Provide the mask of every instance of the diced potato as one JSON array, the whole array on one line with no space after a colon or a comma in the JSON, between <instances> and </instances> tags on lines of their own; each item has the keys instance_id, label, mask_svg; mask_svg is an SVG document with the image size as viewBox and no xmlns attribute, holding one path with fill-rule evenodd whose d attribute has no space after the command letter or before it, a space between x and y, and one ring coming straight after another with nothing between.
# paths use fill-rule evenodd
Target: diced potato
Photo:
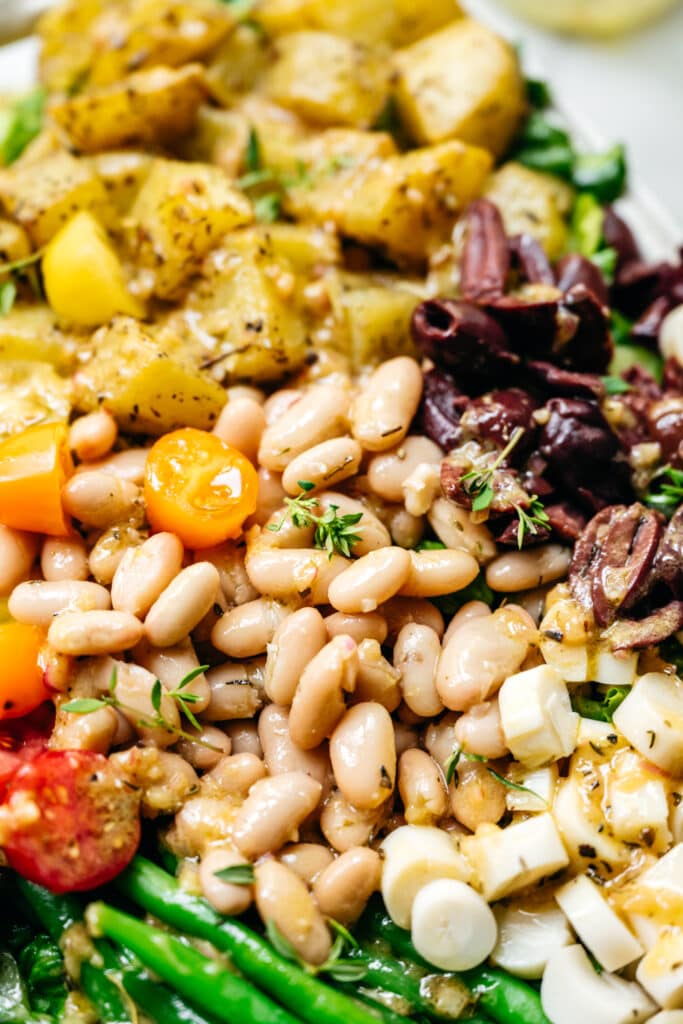
<instances>
[{"instance_id":1,"label":"diced potato","mask_svg":"<svg viewBox=\"0 0 683 1024\"><path fill-rule=\"evenodd\" d=\"M109 197L119 214L127 213L150 169L153 159L148 153L126 150L101 153L88 158L88 162L103 183Z\"/></svg>"},{"instance_id":2,"label":"diced potato","mask_svg":"<svg viewBox=\"0 0 683 1024\"><path fill-rule=\"evenodd\" d=\"M337 235L318 227L305 224L281 223L257 227L253 229L270 249L275 260L289 264L295 273L305 279L304 285L316 269L337 264L341 256L339 241Z\"/></svg>"},{"instance_id":3,"label":"diced potato","mask_svg":"<svg viewBox=\"0 0 683 1024\"><path fill-rule=\"evenodd\" d=\"M135 73L111 85L88 90L52 104L50 114L64 130L77 150L90 153L125 145L157 145L183 136L193 127L198 109L206 94L202 65L194 64L178 69L157 67Z\"/></svg>"},{"instance_id":4,"label":"diced potato","mask_svg":"<svg viewBox=\"0 0 683 1024\"><path fill-rule=\"evenodd\" d=\"M56 314L45 304L25 305L16 302L9 314L0 318L0 360L35 360L52 364L55 368L64 372L72 368L75 361L80 339L76 336L65 333L58 328Z\"/></svg>"},{"instance_id":5,"label":"diced potato","mask_svg":"<svg viewBox=\"0 0 683 1024\"><path fill-rule=\"evenodd\" d=\"M348 125L362 128L372 125L383 108L389 94L390 64L384 51L358 42L323 32L299 31L280 37L277 42L275 59L264 80L265 91L275 102L294 111L310 122L323 125Z\"/></svg>"},{"instance_id":6,"label":"diced potato","mask_svg":"<svg viewBox=\"0 0 683 1024\"><path fill-rule=\"evenodd\" d=\"M374 168L358 170L341 192L335 218L342 232L366 244L381 247L396 261L409 264L422 261L449 237L457 213L480 192L491 166L491 155L482 149L453 140L440 145L419 149L387 159Z\"/></svg>"},{"instance_id":7,"label":"diced potato","mask_svg":"<svg viewBox=\"0 0 683 1024\"><path fill-rule=\"evenodd\" d=\"M183 159L214 164L219 167L232 177L237 177L242 169L249 136L249 122L242 114L234 110L224 110L204 104L199 109L193 130L176 148L178 153Z\"/></svg>"},{"instance_id":8,"label":"diced potato","mask_svg":"<svg viewBox=\"0 0 683 1024\"><path fill-rule=\"evenodd\" d=\"M39 70L41 82L54 92L70 92L84 80L94 55L95 43L91 28L103 9L102 0L64 0L66 1L50 8L41 18L38 27L40 42Z\"/></svg>"},{"instance_id":9,"label":"diced potato","mask_svg":"<svg viewBox=\"0 0 683 1024\"><path fill-rule=\"evenodd\" d=\"M272 57L272 44L269 38L257 24L248 22L236 27L221 44L212 57L206 73L207 82L214 97L225 106L230 106L243 95L253 89L261 75L265 72Z\"/></svg>"},{"instance_id":10,"label":"diced potato","mask_svg":"<svg viewBox=\"0 0 683 1024\"><path fill-rule=\"evenodd\" d=\"M236 227L246 224L252 219L251 207L246 198L231 185L229 179L221 169L205 164L159 160L155 162L130 211L134 234L139 241L139 257L142 264L153 270L155 278L154 292L157 296L167 299L177 296L191 276L199 270L202 260L224 235Z\"/></svg>"},{"instance_id":11,"label":"diced potato","mask_svg":"<svg viewBox=\"0 0 683 1024\"><path fill-rule=\"evenodd\" d=\"M0 362L0 438L17 433L32 425L42 422L68 419L71 408L71 384L69 380L59 377L50 363L9 360Z\"/></svg>"},{"instance_id":12,"label":"diced potato","mask_svg":"<svg viewBox=\"0 0 683 1024\"><path fill-rule=\"evenodd\" d=\"M89 165L65 152L61 152L26 165L15 165L0 173L0 200L8 214L28 232L35 246L42 247L78 210L89 210L107 225L113 221L113 213L103 184Z\"/></svg>"},{"instance_id":13,"label":"diced potato","mask_svg":"<svg viewBox=\"0 0 683 1024\"><path fill-rule=\"evenodd\" d=\"M286 174L295 174L297 169L297 146L310 136L310 131L293 111L285 109L256 94L250 94L234 108L233 112L244 118L247 126L247 134L251 128L255 133L258 140L260 157L262 165L276 172Z\"/></svg>"},{"instance_id":14,"label":"diced potato","mask_svg":"<svg viewBox=\"0 0 683 1024\"><path fill-rule=\"evenodd\" d=\"M396 19L390 42L395 46L405 46L441 28L454 19L462 16L463 12L458 3L453 0L432 0L428 3L417 3L413 0L392 0Z\"/></svg>"},{"instance_id":15,"label":"diced potato","mask_svg":"<svg viewBox=\"0 0 683 1024\"><path fill-rule=\"evenodd\" d=\"M358 369L401 354L414 355L415 351L410 331L410 322L413 310L423 296L420 283L389 276L339 274L332 292L333 307L345 330L342 335L352 367Z\"/></svg>"},{"instance_id":16,"label":"diced potato","mask_svg":"<svg viewBox=\"0 0 683 1024\"><path fill-rule=\"evenodd\" d=\"M395 93L400 116L415 140L422 144L439 142L454 137L486 148L498 156L504 152L516 131L525 110L525 89L516 53L510 45L482 24L469 18L462 18L395 54L394 60L398 76Z\"/></svg>"},{"instance_id":17,"label":"diced potato","mask_svg":"<svg viewBox=\"0 0 683 1024\"><path fill-rule=\"evenodd\" d=\"M181 343L161 342L147 334L137 321L127 318L116 318L108 328L103 328L95 337L95 351L92 359L75 376L75 405L82 411L88 412L103 407L112 413L123 430L136 434L159 435L183 426L210 429L225 402L225 391L219 384L196 366Z\"/></svg>"},{"instance_id":18,"label":"diced potato","mask_svg":"<svg viewBox=\"0 0 683 1024\"><path fill-rule=\"evenodd\" d=\"M305 322L296 302L296 281L291 263L283 258L276 258L273 242L260 227L232 234L224 247L212 261L212 270L188 296L183 313L171 322L171 330L180 330L179 318L184 326L184 337L199 339L207 346L207 361L211 363L213 373L222 379L275 380L302 364L307 351L307 332Z\"/></svg>"},{"instance_id":19,"label":"diced potato","mask_svg":"<svg viewBox=\"0 0 683 1024\"><path fill-rule=\"evenodd\" d=\"M261 0L254 13L269 34L277 35L298 30L303 27L316 29L347 37L370 44L383 42L393 46L404 46L441 27L462 13L454 0L433 0L429 3L418 3L413 0L337 0L333 3L328 0Z\"/></svg>"},{"instance_id":20,"label":"diced potato","mask_svg":"<svg viewBox=\"0 0 683 1024\"><path fill-rule=\"evenodd\" d=\"M550 259L555 259L562 255L567 241L568 229L565 217L571 207L573 193L569 186L552 176L537 172L514 162L509 162L493 173L486 184L484 194L499 207L508 235L526 233L537 239L544 247Z\"/></svg>"},{"instance_id":21,"label":"diced potato","mask_svg":"<svg viewBox=\"0 0 683 1024\"><path fill-rule=\"evenodd\" d=\"M8 220L0 219L0 264L20 260L31 254L31 245L29 237L22 227ZM5 275L0 274L0 281Z\"/></svg>"}]
</instances>

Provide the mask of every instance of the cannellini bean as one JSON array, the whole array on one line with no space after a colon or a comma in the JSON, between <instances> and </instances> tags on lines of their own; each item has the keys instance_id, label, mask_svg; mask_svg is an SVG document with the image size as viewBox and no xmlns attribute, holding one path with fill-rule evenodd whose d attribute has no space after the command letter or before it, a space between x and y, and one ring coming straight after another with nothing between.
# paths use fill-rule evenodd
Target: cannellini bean
<instances>
[{"instance_id":1,"label":"cannellini bean","mask_svg":"<svg viewBox=\"0 0 683 1024\"><path fill-rule=\"evenodd\" d=\"M310 888L316 879L334 860L333 853L320 843L310 843L296 843L285 846L279 854L278 859L303 880Z\"/></svg>"},{"instance_id":2,"label":"cannellini bean","mask_svg":"<svg viewBox=\"0 0 683 1024\"><path fill-rule=\"evenodd\" d=\"M543 587L520 593L515 594L515 602L528 613L538 626L541 621L545 612L546 600L549 587Z\"/></svg>"},{"instance_id":3,"label":"cannellini bean","mask_svg":"<svg viewBox=\"0 0 683 1024\"><path fill-rule=\"evenodd\" d=\"M92 471L101 471L128 481L139 486L143 485L147 457L149 452L148 448L135 447L111 454L102 459L85 464L77 468L76 473L82 473Z\"/></svg>"},{"instance_id":4,"label":"cannellini bean","mask_svg":"<svg viewBox=\"0 0 683 1024\"><path fill-rule=\"evenodd\" d=\"M419 825L434 825L437 820L446 816L448 809L447 794L442 773L438 765L426 751L415 749L408 749L400 757L398 767L398 789L404 805L404 815L408 824Z\"/></svg>"},{"instance_id":5,"label":"cannellini bean","mask_svg":"<svg viewBox=\"0 0 683 1024\"><path fill-rule=\"evenodd\" d=\"M166 647L175 645L185 638L210 610L216 598L220 583L219 573L211 562L197 562L181 571L164 590L151 607L145 619L145 635L155 647Z\"/></svg>"},{"instance_id":6,"label":"cannellini bean","mask_svg":"<svg viewBox=\"0 0 683 1024\"><path fill-rule=\"evenodd\" d=\"M117 525L104 532L91 549L88 561L90 571L98 583L105 585L111 584L116 571L127 549L138 546L143 542L143 538L137 529L128 525Z\"/></svg>"},{"instance_id":7,"label":"cannellini bean","mask_svg":"<svg viewBox=\"0 0 683 1024\"><path fill-rule=\"evenodd\" d=\"M358 673L353 698L354 703L359 702L375 701L384 706L390 713L400 705L401 695L399 684L400 674L384 656L379 641L367 638L358 645Z\"/></svg>"},{"instance_id":8,"label":"cannellini bean","mask_svg":"<svg viewBox=\"0 0 683 1024\"><path fill-rule=\"evenodd\" d=\"M263 699L259 687L254 684L254 671L245 664L227 663L207 671L206 678L209 690L209 702L203 713L204 719L212 722L216 721L223 722L235 719L251 719L263 705Z\"/></svg>"},{"instance_id":9,"label":"cannellini bean","mask_svg":"<svg viewBox=\"0 0 683 1024\"><path fill-rule=\"evenodd\" d=\"M283 505L274 512L256 538L255 534L249 534L250 548L254 550L263 546L282 549L311 548L314 546L315 527L311 524L302 526L296 524L287 507Z\"/></svg>"},{"instance_id":10,"label":"cannellini bean","mask_svg":"<svg viewBox=\"0 0 683 1024\"><path fill-rule=\"evenodd\" d=\"M272 640L276 630L288 613L286 606L267 598L258 598L226 612L213 628L211 635L211 642L216 648L232 658L246 658L265 653L268 645Z\"/></svg>"},{"instance_id":11,"label":"cannellini bean","mask_svg":"<svg viewBox=\"0 0 683 1024\"><path fill-rule=\"evenodd\" d=\"M659 338L660 349L665 359L672 358L683 366L683 305L678 305L666 315L660 327Z\"/></svg>"},{"instance_id":12,"label":"cannellini bean","mask_svg":"<svg viewBox=\"0 0 683 1024\"><path fill-rule=\"evenodd\" d=\"M441 651L439 636L431 627L416 623L408 623L400 631L394 647L394 664L400 675L400 690L407 705L416 714L424 718L438 715L443 709L443 704L436 688L436 671Z\"/></svg>"},{"instance_id":13,"label":"cannellini bean","mask_svg":"<svg viewBox=\"0 0 683 1024\"><path fill-rule=\"evenodd\" d=\"M371 810L360 810L350 804L339 790L334 790L328 798L323 807L320 818L321 831L329 843L337 852L342 853L351 848L368 844L376 832L386 813L384 804Z\"/></svg>"},{"instance_id":14,"label":"cannellini bean","mask_svg":"<svg viewBox=\"0 0 683 1024\"><path fill-rule=\"evenodd\" d=\"M167 689L171 690L179 686L185 677L200 666L192 641L188 638L175 646L164 648L156 648L144 640L135 648L134 657L137 662L154 674ZM209 703L210 695L209 685L204 673L196 676L184 688L185 692L196 698L192 706L193 710L196 714L203 712Z\"/></svg>"},{"instance_id":15,"label":"cannellini bean","mask_svg":"<svg viewBox=\"0 0 683 1024\"><path fill-rule=\"evenodd\" d=\"M321 964L327 959L331 948L331 940L329 930L321 913L303 881L285 865L274 859L269 859L256 866L255 902L263 923L272 922L306 963Z\"/></svg>"},{"instance_id":16,"label":"cannellini bean","mask_svg":"<svg viewBox=\"0 0 683 1024\"><path fill-rule=\"evenodd\" d=\"M351 413L352 435L369 451L384 451L402 442L417 411L422 393L423 381L422 372L417 362L410 357L400 356L383 363L373 372L359 396L354 401Z\"/></svg>"},{"instance_id":17,"label":"cannellini bean","mask_svg":"<svg viewBox=\"0 0 683 1024\"><path fill-rule=\"evenodd\" d=\"M399 759L404 751L419 746L419 737L417 731L412 725L400 721L394 720L394 727L395 741L397 756Z\"/></svg>"},{"instance_id":18,"label":"cannellini bean","mask_svg":"<svg viewBox=\"0 0 683 1024\"><path fill-rule=\"evenodd\" d=\"M395 597L381 606L379 610L387 623L388 629L388 643L393 645L402 628L409 623L416 623L431 627L441 638L444 633L444 624L443 617L440 612L432 602L425 599L415 598Z\"/></svg>"},{"instance_id":19,"label":"cannellini bean","mask_svg":"<svg viewBox=\"0 0 683 1024\"><path fill-rule=\"evenodd\" d=\"M382 861L377 851L362 847L356 847L346 851L324 869L315 881L313 887L313 894L322 913L346 925L354 924L361 915L371 895L380 888Z\"/></svg>"},{"instance_id":20,"label":"cannellini bean","mask_svg":"<svg viewBox=\"0 0 683 1024\"><path fill-rule=\"evenodd\" d=\"M158 750L155 746L142 747L137 746L111 755L111 759L117 770L129 783L142 791L142 811L145 816L154 818L161 814L172 814L179 810L187 799L199 790L199 780L194 770L183 758L176 754Z\"/></svg>"},{"instance_id":21,"label":"cannellini bean","mask_svg":"<svg viewBox=\"0 0 683 1024\"><path fill-rule=\"evenodd\" d=\"M303 772L293 771L260 780L251 787L247 798L237 812L234 820L233 831L234 842L242 853L251 860L270 852L277 852L286 842L297 841L299 827L318 805L322 791L322 784Z\"/></svg>"},{"instance_id":22,"label":"cannellini bean","mask_svg":"<svg viewBox=\"0 0 683 1024\"><path fill-rule=\"evenodd\" d=\"M139 514L142 506L140 489L135 484L106 472L91 470L73 475L63 488L62 495L64 507L67 513L86 525L105 529L116 523L136 518Z\"/></svg>"},{"instance_id":23,"label":"cannellini bean","mask_svg":"<svg viewBox=\"0 0 683 1024\"><path fill-rule=\"evenodd\" d=\"M414 516L422 516L428 513L434 501L441 494L440 468L439 464L422 463L416 467L403 484L404 499L406 510Z\"/></svg>"},{"instance_id":24,"label":"cannellini bean","mask_svg":"<svg viewBox=\"0 0 683 1024\"><path fill-rule=\"evenodd\" d=\"M527 550L507 553L495 558L486 568L486 582L494 590L505 593L513 593L538 587L562 578L567 574L571 560L571 549L555 544L549 544Z\"/></svg>"},{"instance_id":25,"label":"cannellini bean","mask_svg":"<svg viewBox=\"0 0 683 1024\"><path fill-rule=\"evenodd\" d=\"M269 426L276 422L292 405L300 400L304 393L299 389L290 388L286 389L279 389L266 398L263 406L266 417L266 421Z\"/></svg>"},{"instance_id":26,"label":"cannellini bean","mask_svg":"<svg viewBox=\"0 0 683 1024\"><path fill-rule=\"evenodd\" d=\"M454 634L464 626L476 619L489 617L492 613L490 608L485 602L479 601L471 601L464 604L453 617L443 637L442 643L445 648Z\"/></svg>"},{"instance_id":27,"label":"cannellini bean","mask_svg":"<svg viewBox=\"0 0 683 1024\"><path fill-rule=\"evenodd\" d=\"M10 596L8 604L9 613L18 621L38 626L48 627L56 615L67 610L84 611L109 609L110 605L109 592L97 583L69 580L51 582L36 580L30 580L15 587Z\"/></svg>"},{"instance_id":28,"label":"cannellini bean","mask_svg":"<svg viewBox=\"0 0 683 1024\"><path fill-rule=\"evenodd\" d=\"M255 783L266 776L267 771L264 762L253 752L234 752L230 755L221 757L215 766L202 777L202 791L212 795L234 796L244 798Z\"/></svg>"},{"instance_id":29,"label":"cannellini bean","mask_svg":"<svg viewBox=\"0 0 683 1024\"><path fill-rule=\"evenodd\" d=\"M447 764L457 747L455 736L455 726L458 716L452 713L447 713L439 721L430 723L424 733L424 743L427 750L444 772Z\"/></svg>"},{"instance_id":30,"label":"cannellini bean","mask_svg":"<svg viewBox=\"0 0 683 1024\"><path fill-rule=\"evenodd\" d=\"M479 571L478 563L472 556L462 551L443 549L410 551L411 564L408 577L401 589L400 595L410 597L434 597L459 591L475 579Z\"/></svg>"},{"instance_id":31,"label":"cannellini bean","mask_svg":"<svg viewBox=\"0 0 683 1024\"><path fill-rule=\"evenodd\" d=\"M244 604L258 597L258 592L249 579L245 566L246 544L227 541L215 547L202 550L196 560L211 562L216 568L219 574L221 591L228 607L232 607Z\"/></svg>"},{"instance_id":32,"label":"cannellini bean","mask_svg":"<svg viewBox=\"0 0 683 1024\"><path fill-rule=\"evenodd\" d=\"M266 395L262 390L253 386L241 384L237 384L226 388L226 397L228 402L234 400L247 398L262 406L264 405Z\"/></svg>"},{"instance_id":33,"label":"cannellini bean","mask_svg":"<svg viewBox=\"0 0 683 1024\"><path fill-rule=\"evenodd\" d=\"M428 514L429 522L437 536L448 548L466 551L476 559L479 564L485 564L495 558L497 551L496 543L488 528L481 524L473 524L469 511L444 498L437 498L433 503Z\"/></svg>"},{"instance_id":34,"label":"cannellini bean","mask_svg":"<svg viewBox=\"0 0 683 1024\"><path fill-rule=\"evenodd\" d=\"M241 914L251 905L253 897L253 889L251 885L238 884L222 881L216 874L226 868L241 865L249 865L248 861L237 852L228 848L216 848L207 850L200 863L199 870L199 879L204 897L218 913L231 916Z\"/></svg>"},{"instance_id":35,"label":"cannellini bean","mask_svg":"<svg viewBox=\"0 0 683 1024\"><path fill-rule=\"evenodd\" d=\"M335 553L331 559L326 551L314 548L282 549L261 545L255 545L249 548L245 564L251 582L261 594L284 601L307 599L314 604L327 604L330 585L351 564L349 560Z\"/></svg>"},{"instance_id":36,"label":"cannellini bean","mask_svg":"<svg viewBox=\"0 0 683 1024\"><path fill-rule=\"evenodd\" d=\"M399 547L388 547L373 551L363 556L332 581L328 590L329 601L337 610L348 613L372 612L383 602L388 600L398 592L408 578L411 566L410 554Z\"/></svg>"},{"instance_id":37,"label":"cannellini bean","mask_svg":"<svg viewBox=\"0 0 683 1024\"><path fill-rule=\"evenodd\" d=\"M92 751L106 755L112 746L118 727L118 715L112 707L102 707L85 715L58 711L53 731L50 740L50 748L68 750L79 749Z\"/></svg>"},{"instance_id":38,"label":"cannellini bean","mask_svg":"<svg viewBox=\"0 0 683 1024\"><path fill-rule=\"evenodd\" d=\"M446 707L456 711L464 711L495 694L505 679L519 669L537 632L528 616L520 609L506 607L498 610L491 616L477 619L468 624L467 629L457 630L442 653L437 670L436 683L437 689Z\"/></svg>"},{"instance_id":39,"label":"cannellini bean","mask_svg":"<svg viewBox=\"0 0 683 1024\"><path fill-rule=\"evenodd\" d=\"M233 754L249 753L261 759L262 751L258 733L256 722L240 719L225 723L223 727L231 742Z\"/></svg>"},{"instance_id":40,"label":"cannellini bean","mask_svg":"<svg viewBox=\"0 0 683 1024\"><path fill-rule=\"evenodd\" d=\"M335 612L325 617L324 622L328 639L341 634L348 634L359 644L365 639L375 640L381 645L386 640L388 631L386 622L380 614L375 612L353 615L340 612Z\"/></svg>"},{"instance_id":41,"label":"cannellini bean","mask_svg":"<svg viewBox=\"0 0 683 1024\"><path fill-rule=\"evenodd\" d=\"M140 725L141 719L155 719L157 712L152 703L152 692L156 681L155 676L143 667L131 663L117 662L115 696L124 706L120 708L125 717L136 730L145 742L158 746L170 746L178 739L174 733L161 727ZM179 712L175 701L163 691L158 711L173 729L177 729L180 724Z\"/></svg>"},{"instance_id":42,"label":"cannellini bean","mask_svg":"<svg viewBox=\"0 0 683 1024\"><path fill-rule=\"evenodd\" d=\"M39 545L39 539L37 535L17 530L0 524L0 595L4 596L9 594L16 585L26 578L30 571L37 554Z\"/></svg>"},{"instance_id":43,"label":"cannellini bean","mask_svg":"<svg viewBox=\"0 0 683 1024\"><path fill-rule=\"evenodd\" d=\"M504 758L508 751L503 731L497 697L492 700L476 704L457 719L454 731L455 739L460 747L470 753L490 759Z\"/></svg>"},{"instance_id":44,"label":"cannellini bean","mask_svg":"<svg viewBox=\"0 0 683 1024\"><path fill-rule=\"evenodd\" d=\"M330 771L329 757L325 746L314 750L303 750L294 743L289 728L289 710L271 703L262 712L258 721L258 733L263 753L263 757L269 772L273 776L294 771L304 772L314 778L323 786L327 784Z\"/></svg>"},{"instance_id":45,"label":"cannellini bean","mask_svg":"<svg viewBox=\"0 0 683 1024\"><path fill-rule=\"evenodd\" d=\"M176 535L166 532L161 532L150 537L138 547L127 548L114 574L111 589L112 606L118 610L128 611L140 618L144 617L161 594L181 571L184 552L183 545Z\"/></svg>"},{"instance_id":46,"label":"cannellini bean","mask_svg":"<svg viewBox=\"0 0 683 1024\"><path fill-rule=\"evenodd\" d=\"M344 494L334 491L323 491L318 496L320 514L324 514L332 505L336 506L339 516L361 513L361 518L353 528L353 532L360 539L351 545L352 554L356 557L360 557L374 550L391 545L391 537L388 530L376 515L361 502Z\"/></svg>"},{"instance_id":47,"label":"cannellini bean","mask_svg":"<svg viewBox=\"0 0 683 1024\"><path fill-rule=\"evenodd\" d=\"M197 770L204 772L211 769L225 756L230 754L231 750L230 740L226 733L216 727L204 724L199 732L193 728L188 728L188 735L195 736L195 741L183 738L179 741L176 747L177 752Z\"/></svg>"},{"instance_id":48,"label":"cannellini bean","mask_svg":"<svg viewBox=\"0 0 683 1024\"><path fill-rule=\"evenodd\" d=\"M303 452L291 461L283 473L282 482L285 489L290 495L298 495L301 491L300 480L315 485L309 491L329 487L357 473L362 459L363 451L360 444L352 438L341 437L324 441Z\"/></svg>"},{"instance_id":49,"label":"cannellini bean","mask_svg":"<svg viewBox=\"0 0 683 1024\"><path fill-rule=\"evenodd\" d=\"M69 446L81 462L90 462L101 458L110 452L118 436L118 426L113 416L105 410L100 410L80 417L73 422L69 431Z\"/></svg>"},{"instance_id":50,"label":"cannellini bean","mask_svg":"<svg viewBox=\"0 0 683 1024\"><path fill-rule=\"evenodd\" d=\"M400 547L407 549L413 549L418 545L424 535L424 518L413 515L403 506L395 506L387 511L385 521L394 543Z\"/></svg>"},{"instance_id":51,"label":"cannellini bean","mask_svg":"<svg viewBox=\"0 0 683 1024\"><path fill-rule=\"evenodd\" d=\"M327 643L312 659L302 673L295 692L289 716L289 731L293 742L302 750L311 750L317 747L331 734L345 712L344 693L353 693L359 668L358 648L352 637L341 635Z\"/></svg>"},{"instance_id":52,"label":"cannellini bean","mask_svg":"<svg viewBox=\"0 0 683 1024\"><path fill-rule=\"evenodd\" d=\"M345 433L350 399L346 390L333 385L320 384L311 388L271 424L266 427L259 447L258 462L270 470L282 471L300 454L315 445Z\"/></svg>"},{"instance_id":53,"label":"cannellini bean","mask_svg":"<svg viewBox=\"0 0 683 1024\"><path fill-rule=\"evenodd\" d=\"M457 767L457 787L452 782L449 790L451 809L456 819L469 829L474 832L480 824L498 822L506 810L506 787L491 775L485 764L461 759Z\"/></svg>"},{"instance_id":54,"label":"cannellini bean","mask_svg":"<svg viewBox=\"0 0 683 1024\"><path fill-rule=\"evenodd\" d=\"M283 506L283 502L287 495L282 485L280 473L269 470L264 466L259 466L257 471L258 477L258 492L257 505L254 513L247 521L245 525L249 526L256 524L261 526L268 521L275 511Z\"/></svg>"},{"instance_id":55,"label":"cannellini bean","mask_svg":"<svg viewBox=\"0 0 683 1024\"><path fill-rule=\"evenodd\" d=\"M142 623L129 613L105 610L65 611L54 619L48 630L48 643L60 653L79 656L84 655L96 655L120 652L131 648L141 639L143 632Z\"/></svg>"},{"instance_id":56,"label":"cannellini bean","mask_svg":"<svg viewBox=\"0 0 683 1024\"><path fill-rule=\"evenodd\" d=\"M269 699L278 705L291 705L300 678L306 667L324 646L327 641L327 632L324 621L316 608L302 608L285 618L275 632L272 642L268 645L264 683L265 692Z\"/></svg>"},{"instance_id":57,"label":"cannellini bean","mask_svg":"<svg viewBox=\"0 0 683 1024\"><path fill-rule=\"evenodd\" d=\"M416 435L406 437L402 443L393 448L372 457L368 464L368 481L373 491L388 502L400 502L404 500L403 484L421 464L440 464L442 452L438 445L426 437Z\"/></svg>"},{"instance_id":58,"label":"cannellini bean","mask_svg":"<svg viewBox=\"0 0 683 1024\"><path fill-rule=\"evenodd\" d=\"M393 790L396 776L396 752L392 720L386 709L376 702L365 702L354 706L348 710L334 731L330 740L330 757L337 785L348 801L361 810L370 810L376 808L390 796Z\"/></svg>"},{"instance_id":59,"label":"cannellini bean","mask_svg":"<svg viewBox=\"0 0 683 1024\"><path fill-rule=\"evenodd\" d=\"M88 579L89 571L87 550L84 541L78 535L66 538L59 538L47 537L43 542L40 561L42 574L45 580L52 582L64 580L73 580L84 581Z\"/></svg>"},{"instance_id":60,"label":"cannellini bean","mask_svg":"<svg viewBox=\"0 0 683 1024\"><path fill-rule=\"evenodd\" d=\"M219 415L212 432L226 443L240 451L252 462L256 461L261 438L266 426L266 418L263 406L249 397L237 397L229 399Z\"/></svg>"}]
</instances>

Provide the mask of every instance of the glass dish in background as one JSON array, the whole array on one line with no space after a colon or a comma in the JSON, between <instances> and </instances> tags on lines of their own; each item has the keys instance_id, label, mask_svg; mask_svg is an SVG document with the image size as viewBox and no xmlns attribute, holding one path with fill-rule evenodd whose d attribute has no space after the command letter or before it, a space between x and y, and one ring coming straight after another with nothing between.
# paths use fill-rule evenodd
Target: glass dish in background
<instances>
[{"instance_id":1,"label":"glass dish in background","mask_svg":"<svg viewBox=\"0 0 683 1024\"><path fill-rule=\"evenodd\" d=\"M596 36L614 36L634 29L660 16L677 5L682 0L505 0L506 5L520 15L545 27L566 33Z\"/></svg>"}]
</instances>

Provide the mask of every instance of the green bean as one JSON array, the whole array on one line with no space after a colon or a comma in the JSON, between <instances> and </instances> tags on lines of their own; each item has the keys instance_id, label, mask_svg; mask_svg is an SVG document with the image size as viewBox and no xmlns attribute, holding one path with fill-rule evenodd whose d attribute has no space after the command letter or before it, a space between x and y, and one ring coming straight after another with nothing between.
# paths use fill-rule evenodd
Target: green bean
<instances>
[{"instance_id":1,"label":"green bean","mask_svg":"<svg viewBox=\"0 0 683 1024\"><path fill-rule=\"evenodd\" d=\"M228 953L233 963L242 974L310 1024L341 1024L400 1024L401 1017L388 1010L365 1008L306 972L297 965L276 953L268 941L240 921L219 916L206 901L183 892L174 878L149 861L138 856L117 880L117 886L126 896L159 919L182 932L208 940L218 949Z\"/></svg>"},{"instance_id":2,"label":"green bean","mask_svg":"<svg viewBox=\"0 0 683 1024\"><path fill-rule=\"evenodd\" d=\"M144 965L191 1002L207 1013L213 1012L236 1024L298 1024L298 1019L247 982L169 933L137 919L102 902L90 904L86 912L86 919L92 931L133 952Z\"/></svg>"}]
</instances>

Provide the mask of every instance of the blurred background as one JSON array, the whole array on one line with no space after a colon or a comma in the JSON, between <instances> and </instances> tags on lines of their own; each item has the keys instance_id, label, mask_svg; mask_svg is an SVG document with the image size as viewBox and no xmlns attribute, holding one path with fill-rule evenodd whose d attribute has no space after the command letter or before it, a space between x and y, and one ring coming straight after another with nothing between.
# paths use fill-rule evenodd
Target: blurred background
<instances>
[{"instance_id":1,"label":"blurred background","mask_svg":"<svg viewBox=\"0 0 683 1024\"><path fill-rule=\"evenodd\" d=\"M492 25L520 47L527 72L550 80L556 100L590 147L601 148L618 141L627 143L632 178L655 233L671 240L683 238L683 124L680 113L683 102L683 0L460 0L471 13ZM35 45L31 39L0 47L0 91L17 90L32 85L35 63ZM48 0L0 0L0 43L34 11L47 5Z\"/></svg>"}]
</instances>

